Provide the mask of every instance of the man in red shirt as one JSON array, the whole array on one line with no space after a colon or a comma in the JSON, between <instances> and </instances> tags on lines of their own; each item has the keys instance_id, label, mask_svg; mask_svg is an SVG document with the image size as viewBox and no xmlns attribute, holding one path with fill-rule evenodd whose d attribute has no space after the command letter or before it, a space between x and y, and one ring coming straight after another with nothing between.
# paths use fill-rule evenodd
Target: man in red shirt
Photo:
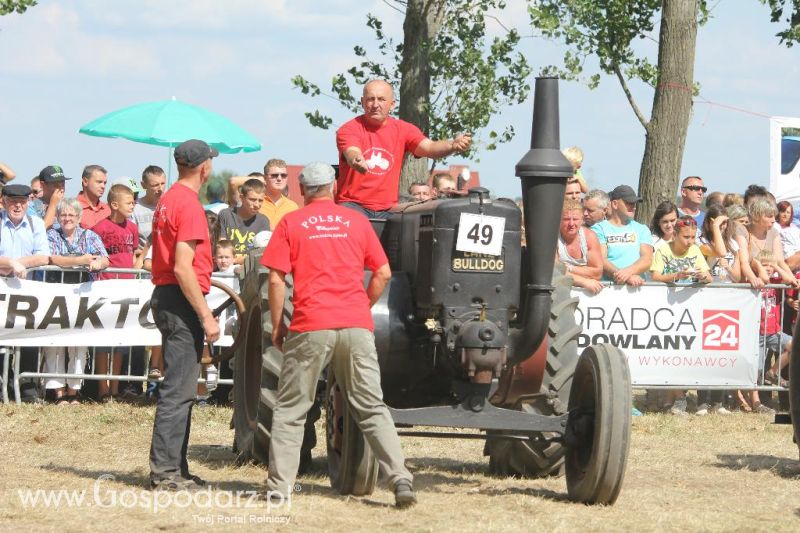
<instances>
[{"instance_id":1,"label":"man in red shirt","mask_svg":"<svg viewBox=\"0 0 800 533\"><path fill-rule=\"evenodd\" d=\"M150 453L151 488L174 490L193 490L205 484L203 480L190 474L186 454L190 430L191 412L195 397L204 339L213 342L219 338L220 328L203 296L209 292L212 267L210 240L204 210L197 193L211 174L213 158L219 153L201 140L189 140L178 146L173 154L178 168L178 181L162 195L155 210L152 229L152 280L155 286L151 300L154 319L162 337L165 377L159 389Z\"/></svg>"},{"instance_id":2,"label":"man in red shirt","mask_svg":"<svg viewBox=\"0 0 800 533\"><path fill-rule=\"evenodd\" d=\"M365 85L361 102L365 113L340 126L336 136L337 148L340 155L340 170L336 200L343 205L360 211L371 218L389 218L388 210L397 203L400 174L405 154L410 152L416 157L439 158L468 150L471 144L470 134L460 135L453 140L434 141L426 137L416 126L389 116L395 105L393 90L390 84L382 80L372 80Z\"/></svg>"},{"instance_id":3,"label":"man in red shirt","mask_svg":"<svg viewBox=\"0 0 800 533\"><path fill-rule=\"evenodd\" d=\"M82 208L82 214L80 224L84 229L91 229L100 221L108 217L111 213L110 206L100 200L105 190L107 182L107 172L105 168L99 165L89 165L84 168L82 175L82 191L78 194L77 198Z\"/></svg>"},{"instance_id":4,"label":"man in red shirt","mask_svg":"<svg viewBox=\"0 0 800 533\"><path fill-rule=\"evenodd\" d=\"M285 353L279 381L277 403L273 413L269 457L268 495L279 494L286 498L291 492L298 469L306 415L313 403L320 374L330 361L338 383L342 385L359 427L364 434L384 473L394 488L397 506L402 507L416 503L410 472L406 469L399 439L387 407L383 402L370 308L379 298L391 276L387 258L367 219L333 202L334 169L325 163L311 163L303 169L299 177L306 205L299 210L286 214L276 228L260 262L270 269L268 295L273 328L272 343ZM288 331L283 322L286 273L292 273L294 282L294 313ZM363 284L363 273L366 266L373 273L366 291Z\"/></svg>"}]
</instances>

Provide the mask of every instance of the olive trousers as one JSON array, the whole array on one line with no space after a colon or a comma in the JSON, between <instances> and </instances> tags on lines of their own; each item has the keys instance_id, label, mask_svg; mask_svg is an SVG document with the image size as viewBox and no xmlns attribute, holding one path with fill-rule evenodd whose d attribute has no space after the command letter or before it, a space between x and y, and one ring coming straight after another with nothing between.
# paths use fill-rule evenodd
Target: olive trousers
<instances>
[{"instance_id":1,"label":"olive trousers","mask_svg":"<svg viewBox=\"0 0 800 533\"><path fill-rule=\"evenodd\" d=\"M313 404L320 374L329 363L338 383L345 393L352 413L378 461L381 472L392 486L401 479L412 481L412 476L405 466L399 438L389 411L383 401L380 383L380 374L373 333L363 328L330 329L300 333L290 332L284 344L284 359L278 386L277 404L273 414L269 455L269 471L266 490L287 496L292 491L299 466L306 414Z\"/></svg>"}]
</instances>

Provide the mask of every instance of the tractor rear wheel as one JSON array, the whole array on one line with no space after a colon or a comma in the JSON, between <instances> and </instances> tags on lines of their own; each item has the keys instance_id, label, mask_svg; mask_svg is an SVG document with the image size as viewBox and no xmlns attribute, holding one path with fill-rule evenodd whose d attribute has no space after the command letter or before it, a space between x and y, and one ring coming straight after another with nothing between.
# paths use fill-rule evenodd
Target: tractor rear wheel
<instances>
[{"instance_id":1,"label":"tractor rear wheel","mask_svg":"<svg viewBox=\"0 0 800 533\"><path fill-rule=\"evenodd\" d=\"M328 369L326 396L326 435L329 476L332 488L343 494L351 494L357 496L369 495L373 492L379 471L377 461L363 434L357 424L346 397L347 391L343 390L336 381L332 365Z\"/></svg>"},{"instance_id":2,"label":"tractor rear wheel","mask_svg":"<svg viewBox=\"0 0 800 533\"><path fill-rule=\"evenodd\" d=\"M247 309L247 315L239 318L238 328L245 327L244 339L236 353L234 361L234 411L233 424L235 432L235 447L238 465L253 462L268 465L270 439L273 411L277 403L278 382L283 362L283 353L274 347L271 340L272 328L267 292L268 271L259 264L262 250L251 251L244 266L245 272L241 293ZM307 415L304 438L302 446L299 473L307 472L311 466L311 451L316 444L315 422L320 418L319 402L316 401ZM293 309L290 299L292 292L292 279L287 275L287 287L284 305L284 322L288 325L291 320Z\"/></svg>"},{"instance_id":3,"label":"tractor rear wheel","mask_svg":"<svg viewBox=\"0 0 800 533\"><path fill-rule=\"evenodd\" d=\"M617 348L608 344L588 346L582 354L575 371L570 399L569 416L566 435L567 451L565 460L567 488L570 499L587 504L613 504L619 495L625 471L630 442L631 420L631 383L629 369L625 355Z\"/></svg>"},{"instance_id":4,"label":"tractor rear wheel","mask_svg":"<svg viewBox=\"0 0 800 533\"><path fill-rule=\"evenodd\" d=\"M561 415L567 412L574 370L578 360L577 339L581 329L573 317L579 300L571 296L572 278L563 274L563 267L554 274L552 302L546 343L548 347L545 371L538 399L521 401L517 406L518 410L546 415ZM538 433L525 440L487 437L484 453L490 457L489 468L492 475L536 478L563 475L565 447L561 440L554 440L558 435L547 433Z\"/></svg>"},{"instance_id":5,"label":"tractor rear wheel","mask_svg":"<svg viewBox=\"0 0 800 533\"><path fill-rule=\"evenodd\" d=\"M790 413L793 425L794 441L798 447L798 451L800 454L800 326L796 327L793 341L791 359L789 367L789 391Z\"/></svg>"}]
</instances>

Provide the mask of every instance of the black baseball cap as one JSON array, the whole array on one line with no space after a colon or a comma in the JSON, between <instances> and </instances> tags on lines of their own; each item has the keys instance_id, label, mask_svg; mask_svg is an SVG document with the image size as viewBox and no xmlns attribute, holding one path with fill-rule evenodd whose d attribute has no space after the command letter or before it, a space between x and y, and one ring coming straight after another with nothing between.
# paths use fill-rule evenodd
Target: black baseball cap
<instances>
[{"instance_id":1,"label":"black baseball cap","mask_svg":"<svg viewBox=\"0 0 800 533\"><path fill-rule=\"evenodd\" d=\"M52 165L48 166L41 170L38 176L41 182L47 183L51 183L60 182L71 178L65 177L62 167L56 165Z\"/></svg>"},{"instance_id":2,"label":"black baseball cap","mask_svg":"<svg viewBox=\"0 0 800 533\"><path fill-rule=\"evenodd\" d=\"M212 147L202 140L192 139L182 143L174 150L174 159L178 165L194 168L211 158L215 157L219 155L219 151Z\"/></svg>"},{"instance_id":3,"label":"black baseball cap","mask_svg":"<svg viewBox=\"0 0 800 533\"><path fill-rule=\"evenodd\" d=\"M3 187L2 191L2 195L8 197L23 197L28 198L32 191L29 186L22 184L10 184Z\"/></svg>"},{"instance_id":4,"label":"black baseball cap","mask_svg":"<svg viewBox=\"0 0 800 533\"><path fill-rule=\"evenodd\" d=\"M630 186L624 185L618 186L609 193L609 200L616 200L621 199L626 202L631 203L635 203L643 201Z\"/></svg>"}]
</instances>

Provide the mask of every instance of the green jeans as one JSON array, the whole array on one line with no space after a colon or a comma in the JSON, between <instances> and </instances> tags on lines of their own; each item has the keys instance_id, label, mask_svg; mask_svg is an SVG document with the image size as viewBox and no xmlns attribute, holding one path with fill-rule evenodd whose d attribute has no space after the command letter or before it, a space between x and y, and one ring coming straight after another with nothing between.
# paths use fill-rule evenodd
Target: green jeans
<instances>
[{"instance_id":1,"label":"green jeans","mask_svg":"<svg viewBox=\"0 0 800 533\"><path fill-rule=\"evenodd\" d=\"M292 490L298 469L306 415L313 403L318 380L324 368L331 362L337 381L344 389L352 412L371 449L377 458L381 472L392 486L401 479L412 481L412 476L405 466L399 438L389 411L383 401L380 383L380 374L373 333L360 327L299 333L289 332L284 345L284 360L279 380L277 404L273 414L269 455L269 472L266 489L286 495Z\"/></svg>"}]
</instances>

